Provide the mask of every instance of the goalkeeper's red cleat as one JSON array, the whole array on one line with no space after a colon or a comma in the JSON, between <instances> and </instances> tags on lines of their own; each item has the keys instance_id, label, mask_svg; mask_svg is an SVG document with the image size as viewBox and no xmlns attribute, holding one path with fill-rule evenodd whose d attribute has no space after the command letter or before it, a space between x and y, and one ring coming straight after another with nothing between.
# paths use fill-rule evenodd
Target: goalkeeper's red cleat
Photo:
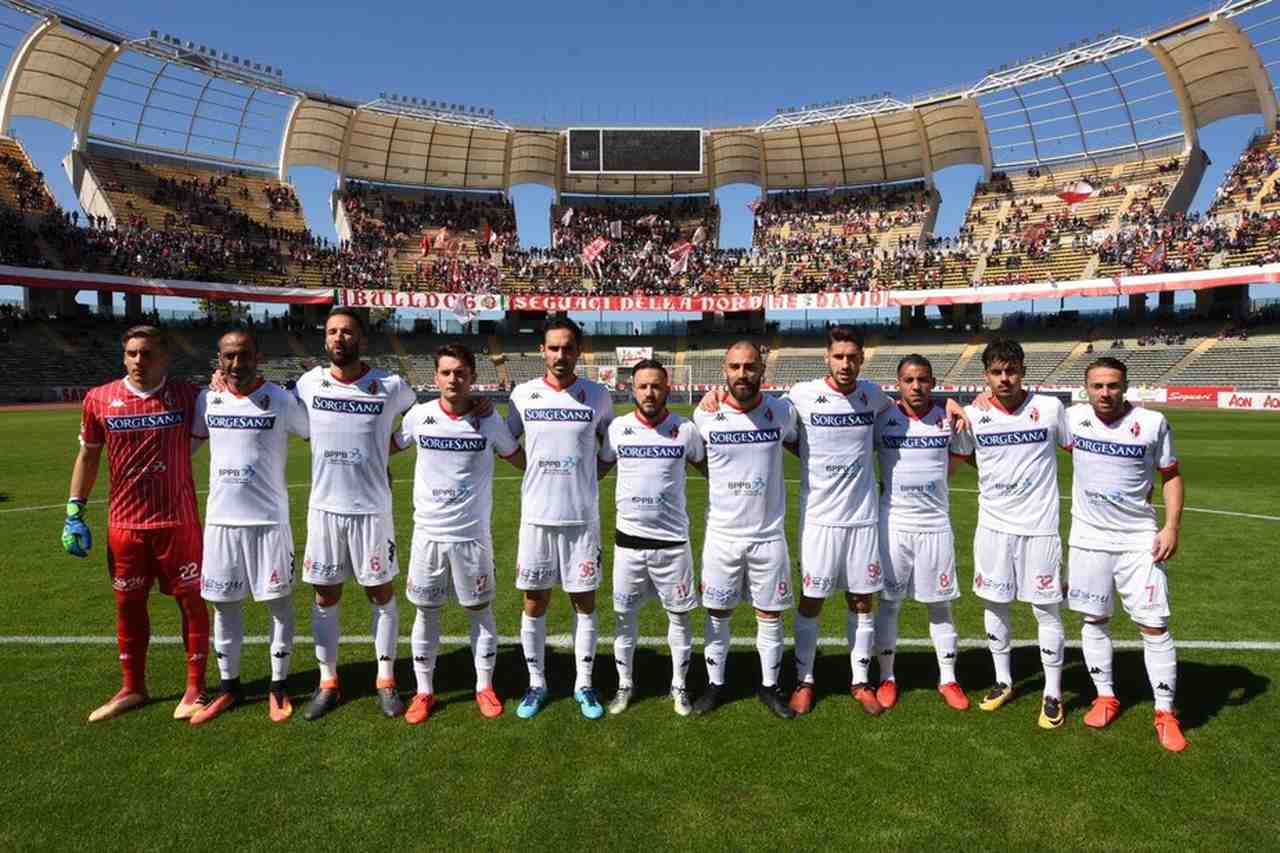
<instances>
[{"instance_id":1,"label":"goalkeeper's red cleat","mask_svg":"<svg viewBox=\"0 0 1280 853\"><path fill-rule=\"evenodd\" d=\"M898 693L895 680L891 679L882 682L876 690L876 699L884 710L888 710L896 705L898 697Z\"/></svg>"},{"instance_id":2,"label":"goalkeeper's red cleat","mask_svg":"<svg viewBox=\"0 0 1280 853\"><path fill-rule=\"evenodd\" d=\"M127 688L123 688L105 703L94 710L88 717L88 722L98 722L114 718L128 711L139 707L147 702L148 698L145 693L133 691Z\"/></svg>"},{"instance_id":3,"label":"goalkeeper's red cleat","mask_svg":"<svg viewBox=\"0 0 1280 853\"><path fill-rule=\"evenodd\" d=\"M476 692L475 697L478 707L483 717L492 719L501 716L503 712L503 705L493 688L490 687Z\"/></svg>"},{"instance_id":4,"label":"goalkeeper's red cleat","mask_svg":"<svg viewBox=\"0 0 1280 853\"><path fill-rule=\"evenodd\" d=\"M436 703L435 694L425 693L417 693L413 698L408 709L404 714L405 721L411 725L417 725L427 721Z\"/></svg>"},{"instance_id":5,"label":"goalkeeper's red cleat","mask_svg":"<svg viewBox=\"0 0 1280 853\"><path fill-rule=\"evenodd\" d=\"M1120 704L1114 696L1099 696L1094 701L1089 711L1085 714L1083 721L1086 726L1098 729L1106 728L1118 715Z\"/></svg>"},{"instance_id":6,"label":"goalkeeper's red cleat","mask_svg":"<svg viewBox=\"0 0 1280 853\"><path fill-rule=\"evenodd\" d=\"M189 720L206 705L208 700L200 688L188 686L173 713L174 720Z\"/></svg>"},{"instance_id":7,"label":"goalkeeper's red cleat","mask_svg":"<svg viewBox=\"0 0 1280 853\"><path fill-rule=\"evenodd\" d=\"M938 691L951 708L962 711L967 710L970 706L970 702L967 696L957 682L952 681L939 686Z\"/></svg>"},{"instance_id":8,"label":"goalkeeper's red cleat","mask_svg":"<svg viewBox=\"0 0 1280 853\"><path fill-rule=\"evenodd\" d=\"M1168 751L1181 752L1186 748L1187 744L1182 732L1179 721L1172 711L1155 711L1154 724L1160 745Z\"/></svg>"}]
</instances>

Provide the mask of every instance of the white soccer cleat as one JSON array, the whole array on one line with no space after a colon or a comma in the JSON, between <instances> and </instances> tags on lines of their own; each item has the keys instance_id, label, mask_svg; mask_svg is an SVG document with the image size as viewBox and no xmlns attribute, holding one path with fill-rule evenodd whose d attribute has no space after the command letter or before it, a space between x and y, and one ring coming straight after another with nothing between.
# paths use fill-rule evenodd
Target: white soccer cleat
<instances>
[{"instance_id":1,"label":"white soccer cleat","mask_svg":"<svg viewBox=\"0 0 1280 853\"><path fill-rule=\"evenodd\" d=\"M683 717L691 715L693 708L692 702L686 688L680 687L672 687L670 693L673 703L673 708L676 714Z\"/></svg>"},{"instance_id":2,"label":"white soccer cleat","mask_svg":"<svg viewBox=\"0 0 1280 853\"><path fill-rule=\"evenodd\" d=\"M632 687L628 686L620 686L614 696L608 707L609 714L614 715L623 713L629 706L632 693Z\"/></svg>"}]
</instances>

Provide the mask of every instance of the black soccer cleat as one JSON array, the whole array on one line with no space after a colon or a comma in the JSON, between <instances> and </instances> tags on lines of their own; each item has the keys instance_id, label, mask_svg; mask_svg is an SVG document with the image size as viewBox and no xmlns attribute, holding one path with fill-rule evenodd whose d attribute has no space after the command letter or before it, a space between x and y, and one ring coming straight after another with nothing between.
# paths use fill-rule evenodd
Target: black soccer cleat
<instances>
[{"instance_id":1,"label":"black soccer cleat","mask_svg":"<svg viewBox=\"0 0 1280 853\"><path fill-rule=\"evenodd\" d=\"M377 696L380 709L383 715L388 718L394 718L402 716L405 712L405 705L394 686L383 686L377 688Z\"/></svg>"},{"instance_id":2,"label":"black soccer cleat","mask_svg":"<svg viewBox=\"0 0 1280 853\"><path fill-rule=\"evenodd\" d=\"M709 683L704 693L693 703L692 709L694 716L700 716L708 714L717 708L721 703L721 692L724 686L711 683Z\"/></svg>"},{"instance_id":3,"label":"black soccer cleat","mask_svg":"<svg viewBox=\"0 0 1280 853\"><path fill-rule=\"evenodd\" d=\"M768 686L762 685L757 689L757 697L773 715L781 719L789 720L796 717L796 711L791 708L787 698L777 684Z\"/></svg>"},{"instance_id":4,"label":"black soccer cleat","mask_svg":"<svg viewBox=\"0 0 1280 853\"><path fill-rule=\"evenodd\" d=\"M335 687L318 687L303 709L303 718L308 721L316 721L338 706L341 700L339 689Z\"/></svg>"}]
</instances>

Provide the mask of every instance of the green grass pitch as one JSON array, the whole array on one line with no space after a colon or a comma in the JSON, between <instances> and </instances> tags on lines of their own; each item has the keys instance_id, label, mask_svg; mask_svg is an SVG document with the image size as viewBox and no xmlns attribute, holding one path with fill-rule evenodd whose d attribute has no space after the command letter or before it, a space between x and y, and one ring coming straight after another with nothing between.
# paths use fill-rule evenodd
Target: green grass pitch
<instances>
[{"instance_id":1,"label":"green grass pitch","mask_svg":"<svg viewBox=\"0 0 1280 853\"><path fill-rule=\"evenodd\" d=\"M179 646L156 646L150 660L150 687L159 701L110 723L88 726L86 714L119 686L114 646L72 643L67 637L111 635L114 623L105 571L105 505L94 502L89 515L97 541L89 560L65 556L57 542L78 423L75 411L0 414L0 704L0 850L184 850L212 845L225 849L699 849L1075 849L1164 850L1275 849L1280 823L1274 795L1280 788L1280 707L1272 681L1280 676L1280 651L1181 647L1178 705L1191 746L1182 755L1166 755L1155 742L1141 650L1117 650L1117 689L1126 710L1107 732L1086 731L1080 720L1093 692L1077 649L1070 650L1064 681L1068 725L1052 733L1036 728L1039 662L1034 647L1015 651L1018 697L997 714L951 712L936 695L932 649L905 645L899 657L900 704L880 719L866 718L847 695L848 661L843 647L826 647L819 663L820 700L811 716L790 723L774 720L750 695L760 673L753 647L736 645L729 669L730 703L706 719L678 719L665 696L670 661L664 647L641 649L636 658L640 700L623 716L589 724L569 698L573 665L569 651L548 650L553 703L532 722L515 719L514 702L526 681L517 649L500 645L496 685L508 711L495 722L480 719L471 700L472 662L464 645L445 648L435 680L443 705L425 727L384 720L375 712L371 647L345 643L340 650L346 705L319 723L270 724L257 700L198 731L169 718L183 678ZM1280 639L1274 580L1280 543L1280 422L1270 415L1170 411L1190 507L1267 516L1263 519L1188 511L1171 576L1174 640L1273 642ZM499 578L495 605L500 635L518 633L519 598L511 583L520 493L516 472L499 461L493 527ZM966 467L954 478L952 502L962 589L956 611L962 639L981 639L981 608L966 588L972 577L971 536L976 516L973 472ZM299 551L304 543L308 464L306 445L295 442L289 464L294 532ZM393 458L398 543L409 548L412 454ZM985 649L961 652L960 680L975 700L992 680ZM250 695L263 696L268 671L265 645L246 645L243 670ZM297 644L291 692L302 698L317 680L310 642ZM369 634L369 607L355 589L348 591L342 615L344 634ZM700 546L707 485L692 473L689 493L695 551ZM177 608L155 594L151 612L155 635L177 634ZM601 644L595 678L607 700L616 682L610 646ZM613 478L601 487L606 562L611 564ZM901 636L927 638L923 606L905 606ZM843 603L833 598L824 615L822 636L843 638ZM569 631L567 599L556 592L548 620L551 634ZM642 615L642 635L665 636L665 617L651 604ZM1016 607L1015 638L1035 637L1029 607ZM309 589L296 593L299 634L309 634ZM247 633L265 633L263 608L246 606ZM749 609L739 608L734 637L755 637ZM796 462L787 458L792 495L789 517L794 557ZM466 634L466 619L451 605L444 633ZM402 690L414 684L404 643L397 669ZM1136 640L1136 629L1117 616L1115 639ZM696 654L689 681L696 694L706 679ZM612 635L613 621L605 593L599 630ZM197 486L207 483L207 450L197 456ZM401 634L407 636L413 610L401 603ZM1079 638L1079 618L1066 614L1069 641ZM1071 467L1062 456L1061 482L1067 494ZM794 670L788 653L782 682L789 687ZM15 638L65 638L39 644ZM105 471L95 498L106 497Z\"/></svg>"}]
</instances>

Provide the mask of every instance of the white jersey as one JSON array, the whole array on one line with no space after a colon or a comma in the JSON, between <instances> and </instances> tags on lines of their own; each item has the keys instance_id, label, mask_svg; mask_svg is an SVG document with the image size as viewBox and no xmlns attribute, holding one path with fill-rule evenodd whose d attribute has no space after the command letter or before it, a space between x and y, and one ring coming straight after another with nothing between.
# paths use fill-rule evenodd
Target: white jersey
<instances>
[{"instance_id":1,"label":"white jersey","mask_svg":"<svg viewBox=\"0 0 1280 853\"><path fill-rule=\"evenodd\" d=\"M880 519L913 531L941 532L950 530L948 477L954 439L949 418L943 408L935 404L925 415L918 417L910 410L895 406L879 415L876 422L876 443L883 486L879 499ZM967 449L962 442L957 442L958 449Z\"/></svg>"},{"instance_id":2,"label":"white jersey","mask_svg":"<svg viewBox=\"0 0 1280 853\"><path fill-rule=\"evenodd\" d=\"M605 462L617 461L616 512L615 530L636 537L677 542L689 539L689 522L686 506L686 463L700 463L705 457L704 445L694 423L678 415L670 413L656 425L646 421L637 410L616 419L609 425L606 445L601 452Z\"/></svg>"},{"instance_id":3,"label":"white jersey","mask_svg":"<svg viewBox=\"0 0 1280 853\"><path fill-rule=\"evenodd\" d=\"M874 525L877 520L873 450L875 415L893 406L892 402L877 384L858 379L853 390L847 395L834 388L828 378L797 383L786 396L797 410L800 433L799 452L801 465L800 504L804 524L846 527Z\"/></svg>"},{"instance_id":4,"label":"white jersey","mask_svg":"<svg viewBox=\"0 0 1280 853\"><path fill-rule=\"evenodd\" d=\"M495 412L482 419L474 416L456 416L445 413L438 399L413 406L405 415L394 439L398 447L416 446L414 489L414 514L415 534L420 531L428 542L491 541L492 490L495 453L504 457L514 454L519 448L502 419Z\"/></svg>"},{"instance_id":5,"label":"white jersey","mask_svg":"<svg viewBox=\"0 0 1280 853\"><path fill-rule=\"evenodd\" d=\"M201 391L196 402L195 424L207 428L210 449L209 488L205 520L207 524L232 526L289 524L289 504L285 478L288 434L308 437L308 417L301 404L291 393L271 382L264 382L244 397L231 392Z\"/></svg>"},{"instance_id":6,"label":"white jersey","mask_svg":"<svg viewBox=\"0 0 1280 853\"><path fill-rule=\"evenodd\" d=\"M1155 470L1171 475L1177 468L1170 427L1164 415L1154 410L1134 407L1112 425L1102 422L1087 402L1070 407L1068 415L1072 438L1073 480L1072 522L1069 545L1087 549L1118 552L1138 551L1149 552L1157 529L1157 512L1149 500L1155 484Z\"/></svg>"},{"instance_id":7,"label":"white jersey","mask_svg":"<svg viewBox=\"0 0 1280 853\"><path fill-rule=\"evenodd\" d=\"M1015 535L1032 536L1058 535L1060 516L1056 447L1069 447L1070 435L1064 407L1057 398L1029 392L1021 406L1007 413L993 400L991 409L982 411L971 405L964 408L973 432L973 443L962 441L964 455L976 455L979 478L979 526Z\"/></svg>"},{"instance_id":8,"label":"white jersey","mask_svg":"<svg viewBox=\"0 0 1280 853\"><path fill-rule=\"evenodd\" d=\"M729 399L714 413L696 409L693 419L705 443L710 484L706 532L748 542L761 542L783 538L786 494L783 472L783 444L796 441L798 437L796 409L786 399L766 396L757 406L747 412L739 411Z\"/></svg>"},{"instance_id":9,"label":"white jersey","mask_svg":"<svg viewBox=\"0 0 1280 853\"><path fill-rule=\"evenodd\" d=\"M311 432L312 478L309 507L331 513L358 515L391 513L392 505L387 469L390 442L395 418L416 402L416 394L404 379L377 368L369 367L353 382L347 383L335 378L327 366L317 366L299 378L295 391L308 411Z\"/></svg>"},{"instance_id":10,"label":"white jersey","mask_svg":"<svg viewBox=\"0 0 1280 853\"><path fill-rule=\"evenodd\" d=\"M507 424L514 438L524 435L527 464L522 483L522 523L557 526L599 523L597 474L598 442L603 442L613 415L612 399L604 385L579 378L563 389L557 389L543 377L521 383L511 392Z\"/></svg>"}]
</instances>

